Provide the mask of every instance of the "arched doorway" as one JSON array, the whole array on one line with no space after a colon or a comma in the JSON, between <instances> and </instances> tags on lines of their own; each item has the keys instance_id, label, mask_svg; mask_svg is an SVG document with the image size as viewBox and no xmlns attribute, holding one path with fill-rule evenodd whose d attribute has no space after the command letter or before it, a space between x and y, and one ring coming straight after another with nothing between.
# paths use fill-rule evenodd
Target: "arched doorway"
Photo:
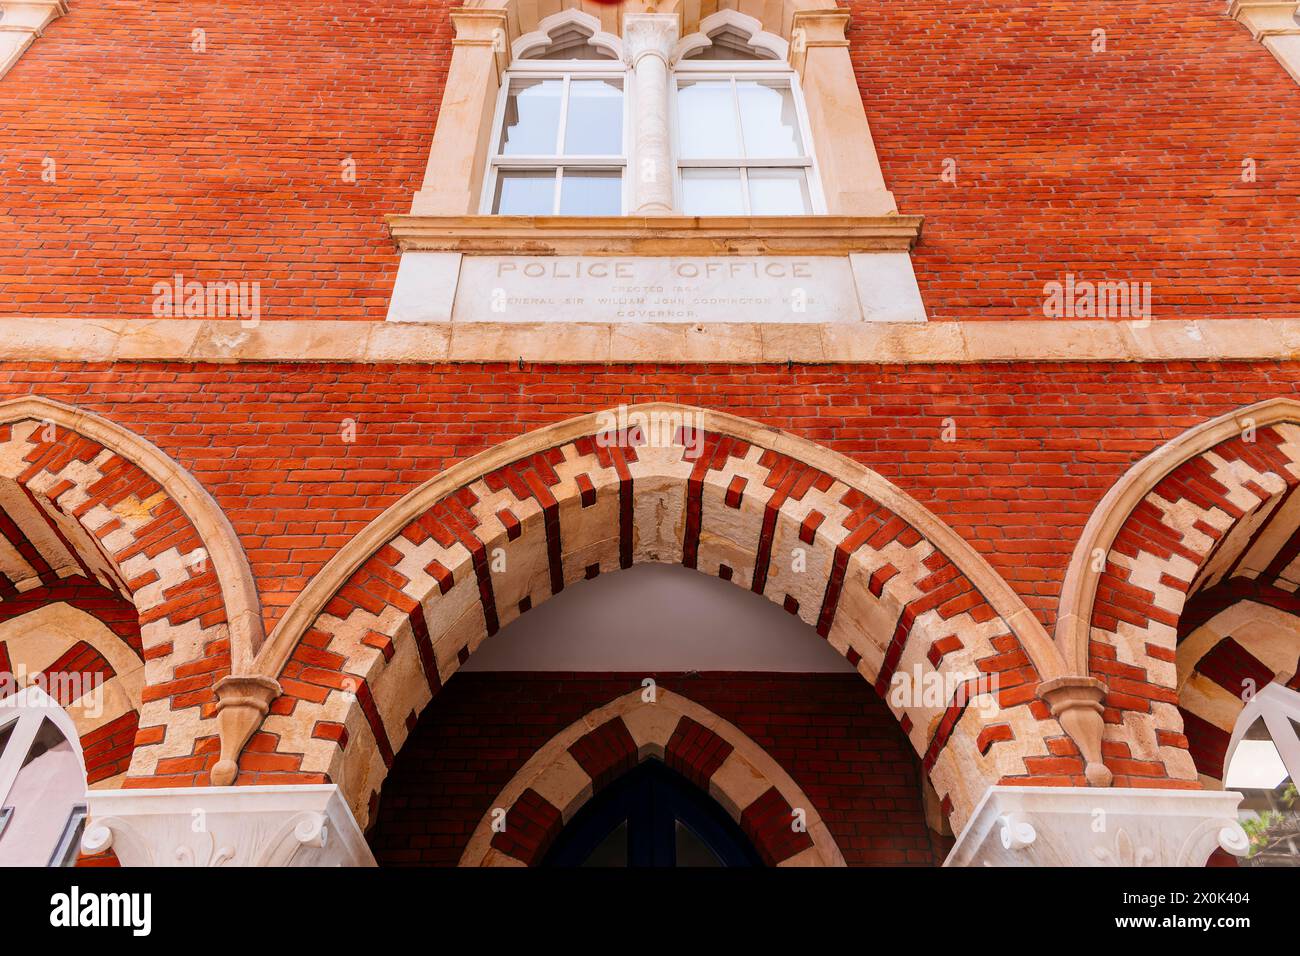
<instances>
[{"instance_id":1,"label":"arched doorway","mask_svg":"<svg viewBox=\"0 0 1300 956\"><path fill-rule=\"evenodd\" d=\"M457 465L394 504L344 547L289 608L257 657L260 673L276 675L286 693L261 725L261 745L308 780L338 782L363 826L371 819L385 778L423 710L488 638L556 594L600 575L652 562L681 565L761 595L804 623L884 697L935 788L937 810L958 831L990 785L1042 779L1084 785L1085 759L1037 693L1040 683L1064 675L1060 655L1029 610L978 554L926 509L870 470L810 442L720 412L654 403L587 415L534 431Z\"/></svg>"}]
</instances>

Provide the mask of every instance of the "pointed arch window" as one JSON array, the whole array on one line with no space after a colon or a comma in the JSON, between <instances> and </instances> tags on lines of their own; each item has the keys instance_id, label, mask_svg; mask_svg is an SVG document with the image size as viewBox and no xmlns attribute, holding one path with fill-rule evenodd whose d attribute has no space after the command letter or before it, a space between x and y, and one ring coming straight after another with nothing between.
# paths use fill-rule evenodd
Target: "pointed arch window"
<instances>
[{"instance_id":1,"label":"pointed arch window","mask_svg":"<svg viewBox=\"0 0 1300 956\"><path fill-rule=\"evenodd\" d=\"M71 718L54 700L36 686L30 686L0 701L0 866L72 866L75 862L86 813L84 800L86 779L79 739Z\"/></svg>"},{"instance_id":2,"label":"pointed arch window","mask_svg":"<svg viewBox=\"0 0 1300 956\"><path fill-rule=\"evenodd\" d=\"M1251 842L1247 860L1253 866L1300 866L1300 798L1297 794L1297 784L1300 780L1300 693L1274 682L1260 690L1246 705L1239 716L1230 741L1226 760L1225 787L1244 793L1239 812Z\"/></svg>"}]
</instances>

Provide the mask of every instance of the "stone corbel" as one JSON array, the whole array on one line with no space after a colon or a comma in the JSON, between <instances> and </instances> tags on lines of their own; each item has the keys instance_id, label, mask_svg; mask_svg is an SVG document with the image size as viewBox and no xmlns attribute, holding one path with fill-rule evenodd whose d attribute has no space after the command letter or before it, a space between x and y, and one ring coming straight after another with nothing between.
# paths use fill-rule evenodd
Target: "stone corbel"
<instances>
[{"instance_id":1,"label":"stone corbel","mask_svg":"<svg viewBox=\"0 0 1300 956\"><path fill-rule=\"evenodd\" d=\"M123 866L375 866L374 858L336 784L319 785L105 790L87 792L89 820L82 839L82 850L92 855L112 849Z\"/></svg>"},{"instance_id":2,"label":"stone corbel","mask_svg":"<svg viewBox=\"0 0 1300 956\"><path fill-rule=\"evenodd\" d=\"M1249 840L1237 820L1236 807L1242 795L1230 792L1153 789L995 786L988 790L955 843L944 866L1204 866L1211 853L1220 848L1240 857L1246 853Z\"/></svg>"},{"instance_id":3,"label":"stone corbel","mask_svg":"<svg viewBox=\"0 0 1300 956\"><path fill-rule=\"evenodd\" d=\"M54 20L68 13L66 0L0 0L0 79L4 76L36 38L40 37L47 26Z\"/></svg>"},{"instance_id":4,"label":"stone corbel","mask_svg":"<svg viewBox=\"0 0 1300 956\"><path fill-rule=\"evenodd\" d=\"M227 786L235 782L238 772L238 759L243 749L268 712L270 704L282 691L276 680L265 677L230 675L216 684L218 729L220 738L220 756L210 775L213 786Z\"/></svg>"},{"instance_id":5,"label":"stone corbel","mask_svg":"<svg viewBox=\"0 0 1300 956\"><path fill-rule=\"evenodd\" d=\"M1085 760L1085 776L1092 787L1108 787L1113 779L1113 773L1104 765L1101 747L1103 732L1103 703L1106 692L1106 685L1096 678L1077 676L1065 676L1041 683L1038 695L1049 704L1052 713L1079 749Z\"/></svg>"},{"instance_id":6,"label":"stone corbel","mask_svg":"<svg viewBox=\"0 0 1300 956\"><path fill-rule=\"evenodd\" d=\"M1300 83L1300 0L1232 0L1229 6L1228 15L1251 31L1253 38L1265 46L1295 80Z\"/></svg>"}]
</instances>

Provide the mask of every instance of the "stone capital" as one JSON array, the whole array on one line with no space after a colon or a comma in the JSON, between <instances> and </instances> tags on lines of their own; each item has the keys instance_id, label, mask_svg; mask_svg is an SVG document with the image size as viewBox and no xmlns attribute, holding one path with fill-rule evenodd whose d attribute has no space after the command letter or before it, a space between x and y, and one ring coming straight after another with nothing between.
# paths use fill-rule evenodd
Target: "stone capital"
<instances>
[{"instance_id":1,"label":"stone capital","mask_svg":"<svg viewBox=\"0 0 1300 956\"><path fill-rule=\"evenodd\" d=\"M666 66L670 65L678 37L679 29L677 16L672 14L628 14L624 17L622 38L623 58L628 65L634 68L643 56L652 55L661 59Z\"/></svg>"},{"instance_id":2,"label":"stone capital","mask_svg":"<svg viewBox=\"0 0 1300 956\"><path fill-rule=\"evenodd\" d=\"M89 817L82 841L82 850L93 855L111 848L124 866L375 866L374 858L336 784L292 786L211 787L88 791L87 798Z\"/></svg>"},{"instance_id":3,"label":"stone capital","mask_svg":"<svg viewBox=\"0 0 1300 956\"><path fill-rule=\"evenodd\" d=\"M826 9L824 10L798 10L793 14L792 25L792 47L831 46L849 46L846 34L851 15L847 10L837 9Z\"/></svg>"},{"instance_id":4,"label":"stone capital","mask_svg":"<svg viewBox=\"0 0 1300 956\"><path fill-rule=\"evenodd\" d=\"M1202 867L1213 852L1221 848L1240 857L1248 849L1248 838L1239 823L1236 809L1242 795L1233 792L1158 789L991 786L971 816L945 862L944 866L1161 866Z\"/></svg>"}]
</instances>

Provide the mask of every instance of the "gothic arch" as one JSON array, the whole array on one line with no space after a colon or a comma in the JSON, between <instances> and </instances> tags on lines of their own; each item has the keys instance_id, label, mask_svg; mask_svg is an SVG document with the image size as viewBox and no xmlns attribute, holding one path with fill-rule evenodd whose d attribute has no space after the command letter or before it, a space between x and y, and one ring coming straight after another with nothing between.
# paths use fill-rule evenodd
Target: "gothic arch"
<instances>
[{"instance_id":1,"label":"gothic arch","mask_svg":"<svg viewBox=\"0 0 1300 956\"><path fill-rule=\"evenodd\" d=\"M1244 704L1241 691L1278 681L1295 685L1300 641L1298 589L1300 572L1300 402L1278 398L1239 409L1191 429L1135 464L1101 500L1085 527L1066 574L1055 637L1067 662L1108 682L1105 734L1107 759L1120 785L1219 786L1232 727Z\"/></svg>"},{"instance_id":2,"label":"gothic arch","mask_svg":"<svg viewBox=\"0 0 1300 956\"><path fill-rule=\"evenodd\" d=\"M825 639L886 697L958 828L990 784L1034 778L1083 783L1083 761L1037 694L1039 682L1063 675L1056 648L1022 602L977 553L927 510L869 469L813 443L725 414L669 404L653 404L583 416L526 434L454 466L399 501L365 528L312 580L287 611L258 657L257 673L278 678L286 696L274 702L255 749L285 772L291 759L302 778L339 783L363 826L390 764L421 710L481 642L533 606L584 579L647 561L680 563L765 595ZM996 681L996 713L970 700L984 685ZM896 681L921 679L906 698L889 693Z\"/></svg>"},{"instance_id":3,"label":"gothic arch","mask_svg":"<svg viewBox=\"0 0 1300 956\"><path fill-rule=\"evenodd\" d=\"M131 729L129 778L188 777L193 784L205 783L209 757L194 753L202 738L218 736L214 684L233 671L245 674L263 640L260 606L247 560L229 521L197 480L150 442L97 415L33 395L0 403L0 620L36 610L36 599L93 611L118 638L114 643L90 626L72 629L87 636L78 649L72 631L61 664L95 667L128 694L138 732ZM125 645L140 664L147 659L147 682L114 644ZM34 653L43 660L49 647L33 650L14 644L14 653ZM120 756L124 736L114 731L110 749ZM113 778L126 767L113 764Z\"/></svg>"},{"instance_id":4,"label":"gothic arch","mask_svg":"<svg viewBox=\"0 0 1300 956\"><path fill-rule=\"evenodd\" d=\"M841 852L810 799L770 755L734 725L692 701L659 687L650 702L640 688L596 709L557 734L533 755L498 795L472 835L460 860L460 866L516 866L537 864L562 826L604 786L642 761L655 757L677 770L716 799L748 835L767 864L777 866L846 866ZM493 832L495 811L504 810L505 830ZM803 828L793 827L796 811L802 810Z\"/></svg>"}]
</instances>

